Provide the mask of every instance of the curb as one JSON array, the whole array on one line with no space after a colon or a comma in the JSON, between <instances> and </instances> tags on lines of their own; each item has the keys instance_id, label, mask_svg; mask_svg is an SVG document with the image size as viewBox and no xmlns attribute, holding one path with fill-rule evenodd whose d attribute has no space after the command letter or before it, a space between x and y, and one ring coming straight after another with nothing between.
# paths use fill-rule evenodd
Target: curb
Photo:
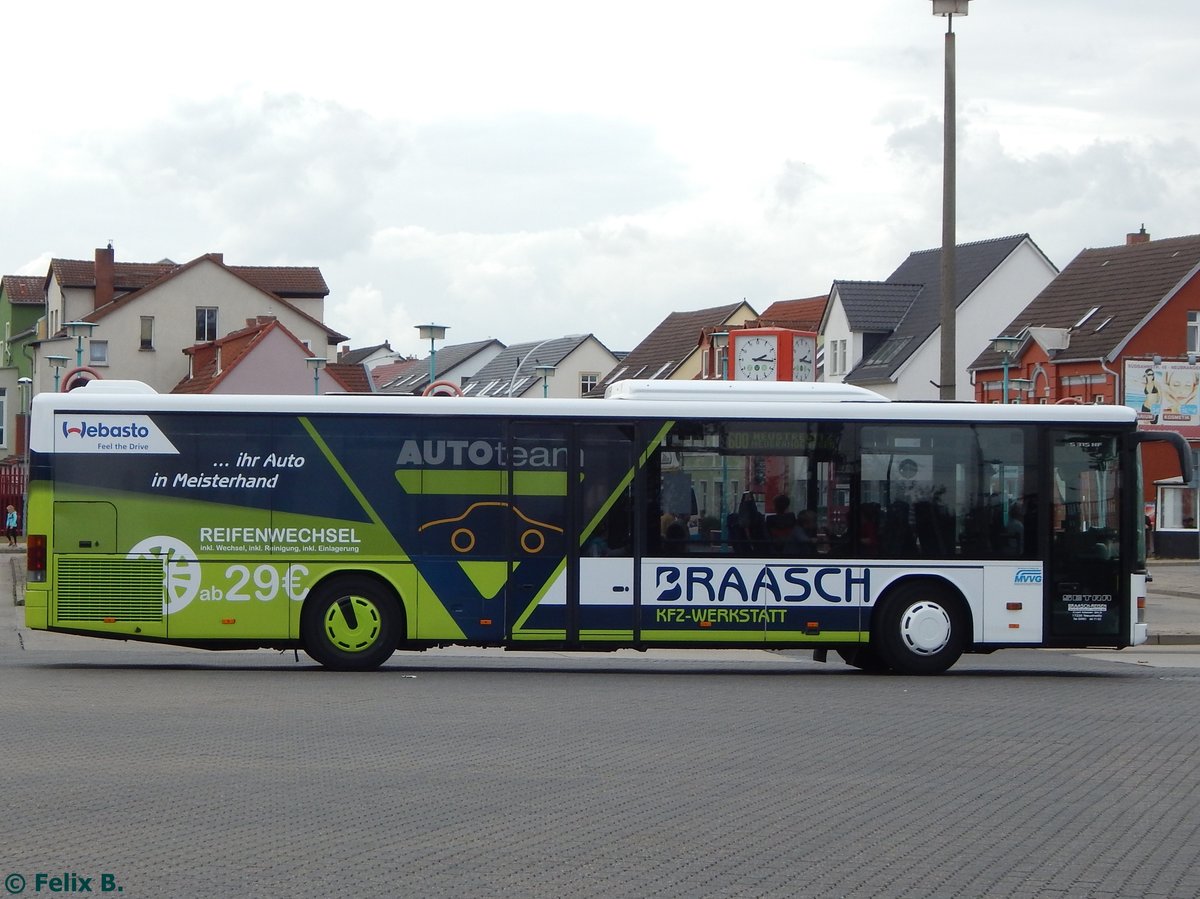
<instances>
[{"instance_id":1,"label":"curb","mask_svg":"<svg viewBox=\"0 0 1200 899\"><path fill-rule=\"evenodd\" d=\"M1183 633L1179 634L1152 634L1148 636L1146 643L1140 645L1171 645L1175 646L1200 644L1200 634L1190 634Z\"/></svg>"}]
</instances>

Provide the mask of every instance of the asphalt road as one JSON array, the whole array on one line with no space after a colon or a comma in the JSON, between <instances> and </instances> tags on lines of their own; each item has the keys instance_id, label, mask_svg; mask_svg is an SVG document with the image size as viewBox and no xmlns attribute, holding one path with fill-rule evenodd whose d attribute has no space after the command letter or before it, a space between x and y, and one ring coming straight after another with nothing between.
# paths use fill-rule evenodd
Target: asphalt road
<instances>
[{"instance_id":1,"label":"asphalt road","mask_svg":"<svg viewBox=\"0 0 1200 899\"><path fill-rule=\"evenodd\" d=\"M1200 645L1154 646L1121 652L1007 651L966 658L944 677L874 677L791 652L535 654L456 650L398 655L379 673L333 674L287 652L216 653L96 641L21 630L19 609L0 603L0 874L10 895L57 895L81 885L125 897L497 897L962 897L966 896L1177 897L1200 895Z\"/></svg>"}]
</instances>

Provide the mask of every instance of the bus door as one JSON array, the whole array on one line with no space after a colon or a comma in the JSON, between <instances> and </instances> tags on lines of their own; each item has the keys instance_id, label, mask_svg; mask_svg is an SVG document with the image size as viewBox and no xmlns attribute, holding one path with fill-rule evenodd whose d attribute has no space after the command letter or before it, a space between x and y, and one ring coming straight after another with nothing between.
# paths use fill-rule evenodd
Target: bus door
<instances>
[{"instance_id":1,"label":"bus door","mask_svg":"<svg viewBox=\"0 0 1200 899\"><path fill-rule=\"evenodd\" d=\"M1050 490L1050 551L1045 588L1047 601L1046 631L1049 643L1123 644L1130 628L1128 604L1122 598L1126 587L1122 574L1122 547L1118 438L1116 434L1054 431L1049 436L1051 443Z\"/></svg>"},{"instance_id":2,"label":"bus door","mask_svg":"<svg viewBox=\"0 0 1200 899\"><path fill-rule=\"evenodd\" d=\"M573 480L578 489L576 533L569 542L568 595L574 606L575 637L582 643L617 641L628 645L635 637L637 591L634 557L634 484L635 464L633 428L625 424L581 424L576 430L579 477Z\"/></svg>"},{"instance_id":3,"label":"bus door","mask_svg":"<svg viewBox=\"0 0 1200 899\"><path fill-rule=\"evenodd\" d=\"M555 641L578 642L629 641L633 635L633 602L632 517L633 447L632 428L614 425L555 422L520 422L513 424L509 451L511 513L506 517L509 571L505 591L505 606L511 639L518 641Z\"/></svg>"},{"instance_id":4,"label":"bus door","mask_svg":"<svg viewBox=\"0 0 1200 899\"><path fill-rule=\"evenodd\" d=\"M568 498L568 486L576 466L569 451L570 427L566 422L515 422L510 429L507 454L508 486L503 526L507 570L503 591L506 634L514 641L566 641L568 633L566 560L569 548L568 535L575 525Z\"/></svg>"}]
</instances>

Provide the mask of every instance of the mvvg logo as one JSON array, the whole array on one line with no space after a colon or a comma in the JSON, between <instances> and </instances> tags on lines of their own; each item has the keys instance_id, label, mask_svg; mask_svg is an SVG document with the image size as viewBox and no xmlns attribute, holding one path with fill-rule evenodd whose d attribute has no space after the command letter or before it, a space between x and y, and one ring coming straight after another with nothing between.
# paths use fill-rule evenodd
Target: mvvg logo
<instances>
[{"instance_id":1,"label":"mvvg logo","mask_svg":"<svg viewBox=\"0 0 1200 899\"><path fill-rule=\"evenodd\" d=\"M1042 570L1029 568L1030 569L1019 569L1015 574L1013 584L1041 584L1043 581Z\"/></svg>"}]
</instances>

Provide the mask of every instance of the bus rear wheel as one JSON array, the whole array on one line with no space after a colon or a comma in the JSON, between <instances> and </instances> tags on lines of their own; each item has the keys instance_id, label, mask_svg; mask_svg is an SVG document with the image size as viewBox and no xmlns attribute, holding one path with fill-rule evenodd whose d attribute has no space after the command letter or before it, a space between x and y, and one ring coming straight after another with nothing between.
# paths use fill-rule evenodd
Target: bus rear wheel
<instances>
[{"instance_id":1,"label":"bus rear wheel","mask_svg":"<svg viewBox=\"0 0 1200 899\"><path fill-rule=\"evenodd\" d=\"M897 673L920 675L943 673L961 657L967 645L968 619L959 600L944 587L924 582L903 584L885 598L881 608L877 608L872 629L872 647L884 665Z\"/></svg>"},{"instance_id":2,"label":"bus rear wheel","mask_svg":"<svg viewBox=\"0 0 1200 899\"><path fill-rule=\"evenodd\" d=\"M318 586L306 597L301 618L301 636L306 653L325 667L337 670L368 670L382 665L395 651L402 633L402 614L398 600L388 588L371 578L363 576L347 576L333 579Z\"/></svg>"}]
</instances>

